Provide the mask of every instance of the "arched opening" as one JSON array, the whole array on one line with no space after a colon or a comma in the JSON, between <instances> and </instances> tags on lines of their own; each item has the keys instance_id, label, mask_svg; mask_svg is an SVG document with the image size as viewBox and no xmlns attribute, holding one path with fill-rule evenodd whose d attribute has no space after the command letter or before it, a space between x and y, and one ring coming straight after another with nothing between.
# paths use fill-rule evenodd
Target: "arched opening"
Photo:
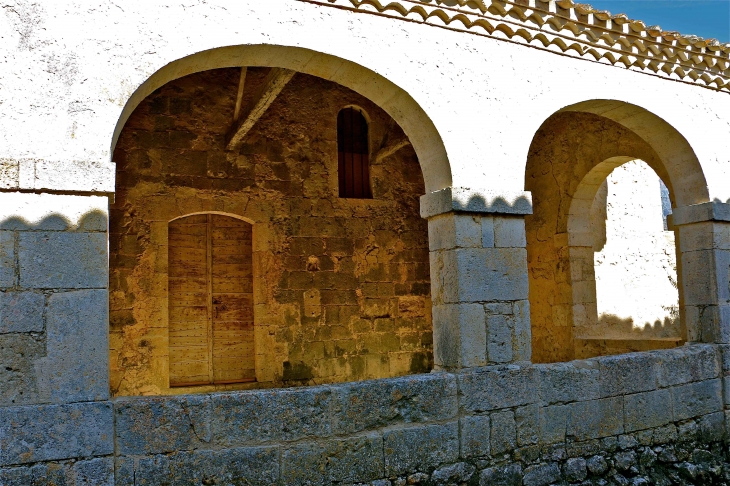
<instances>
[{"instance_id":1,"label":"arched opening","mask_svg":"<svg viewBox=\"0 0 730 486\"><path fill-rule=\"evenodd\" d=\"M433 361L427 222L419 216L419 198L426 190L420 156L396 120L374 102L343 85L311 75L279 68L247 66L243 77L241 68L211 69L171 80L141 101L120 132L114 155L117 166L117 195L111 210L110 326L112 391L117 395L185 393L264 386L301 385L386 377L430 371ZM216 380L216 353L213 347L208 380L172 381L175 343L169 329L175 318L169 301L178 282L173 279L172 227L195 220L216 218L245 220L253 225L250 274L230 263L230 278L252 278L253 336L249 346L254 352L254 373ZM368 113L368 148L372 199L339 198L337 116L343 108L357 106ZM215 248L212 244L210 304L215 308L215 279L223 274L215 267ZM215 333L214 310L209 328ZM202 370L202 358L195 361Z\"/></svg>"},{"instance_id":2,"label":"arched opening","mask_svg":"<svg viewBox=\"0 0 730 486\"><path fill-rule=\"evenodd\" d=\"M597 301L596 267L602 272L603 311L611 308L607 270L601 266L607 257L607 251L620 251L612 246L606 249L606 230L614 231L614 238L647 242L649 226L633 233L625 226L606 226L605 214L602 222L595 214L606 201L608 186L620 179L620 174L636 160L643 161L666 186L671 207L677 207L708 201L707 188L696 157L684 138L664 121L638 107L614 101L593 101L569 107L548 118L535 135L529 151L526 175L526 187L533 195L533 214L526 218L526 225L534 362L564 361L592 356L675 346L687 339L686 321L684 317L681 260L674 244L674 258L659 259L658 250L645 247L630 254L627 246L622 249L621 258L652 258L645 266L658 275L657 267L675 262L676 268L668 272L678 274L679 317L675 309L668 311L669 321L651 322L649 331L643 322L650 306L646 301L633 308L630 316L618 316L625 321L616 323L608 312L601 318ZM661 207L661 194L657 181L652 204ZM671 302L673 289L666 291L662 301ZM613 196L631 197L625 190L616 192ZM624 271L615 267L612 271L616 278ZM652 224L661 225L661 213ZM622 218L632 217L626 210ZM613 288L617 294L624 289Z\"/></svg>"}]
</instances>

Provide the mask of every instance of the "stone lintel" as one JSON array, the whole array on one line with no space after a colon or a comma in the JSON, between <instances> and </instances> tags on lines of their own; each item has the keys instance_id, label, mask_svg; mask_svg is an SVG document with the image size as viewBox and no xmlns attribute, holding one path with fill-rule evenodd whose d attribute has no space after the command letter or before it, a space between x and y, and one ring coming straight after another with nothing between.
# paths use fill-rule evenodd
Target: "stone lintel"
<instances>
[{"instance_id":1,"label":"stone lintel","mask_svg":"<svg viewBox=\"0 0 730 486\"><path fill-rule=\"evenodd\" d=\"M94 193L107 195L115 193L115 164L107 161L81 160L54 160L27 158L0 158L0 189L26 191L48 191Z\"/></svg>"},{"instance_id":2,"label":"stone lintel","mask_svg":"<svg viewBox=\"0 0 730 486\"><path fill-rule=\"evenodd\" d=\"M456 187L448 187L441 190L427 194L421 197L421 217L430 218L444 213L455 212L494 214L521 215L532 214L532 200L530 192L520 191L494 191L485 189Z\"/></svg>"},{"instance_id":3,"label":"stone lintel","mask_svg":"<svg viewBox=\"0 0 730 486\"><path fill-rule=\"evenodd\" d=\"M703 203L681 207L674 208L673 213L668 216L668 223L670 227L710 221L730 222L730 204L717 201Z\"/></svg>"}]
</instances>

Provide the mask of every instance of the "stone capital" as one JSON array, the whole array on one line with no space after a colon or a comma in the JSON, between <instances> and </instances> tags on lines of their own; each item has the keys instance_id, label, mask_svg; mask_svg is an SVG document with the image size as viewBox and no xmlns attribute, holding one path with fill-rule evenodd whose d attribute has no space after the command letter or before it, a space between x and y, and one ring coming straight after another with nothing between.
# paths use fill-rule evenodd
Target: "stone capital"
<instances>
[{"instance_id":1,"label":"stone capital","mask_svg":"<svg viewBox=\"0 0 730 486\"><path fill-rule=\"evenodd\" d=\"M669 222L670 226L679 226L709 221L730 222L730 204L716 201L680 207L675 208L669 218Z\"/></svg>"}]
</instances>

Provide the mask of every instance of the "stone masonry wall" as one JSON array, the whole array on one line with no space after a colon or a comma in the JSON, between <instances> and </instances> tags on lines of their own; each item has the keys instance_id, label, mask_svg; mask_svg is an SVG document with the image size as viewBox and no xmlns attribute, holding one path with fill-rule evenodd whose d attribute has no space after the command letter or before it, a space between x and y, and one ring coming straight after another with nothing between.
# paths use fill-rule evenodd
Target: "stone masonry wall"
<instances>
[{"instance_id":1,"label":"stone masonry wall","mask_svg":"<svg viewBox=\"0 0 730 486\"><path fill-rule=\"evenodd\" d=\"M231 126L240 70L222 69L183 77L156 91L136 109L121 134L113 159L118 163L116 203L112 206L110 235L111 269L110 281L111 385L114 395L160 394L211 391L215 387L169 388L167 353L167 225L171 219L196 212L216 212L240 216L253 223L255 334L257 385L218 386L222 389L289 384L312 384L394 376L426 371L432 368L432 336L427 222L419 216L418 198L425 190L419 163L403 132L386 113L362 96L331 82L297 73L247 136L239 152L224 151L224 138ZM340 109L353 105L363 108L370 119L372 200L338 198L336 119ZM251 67L247 74L243 102L244 106L269 70Z\"/></svg>"},{"instance_id":2,"label":"stone masonry wall","mask_svg":"<svg viewBox=\"0 0 730 486\"><path fill-rule=\"evenodd\" d=\"M49 194L2 193L0 201L0 485L113 484L113 418L108 385L107 211L108 197Z\"/></svg>"},{"instance_id":3,"label":"stone masonry wall","mask_svg":"<svg viewBox=\"0 0 730 486\"><path fill-rule=\"evenodd\" d=\"M121 398L115 401L116 445L116 485L165 484L271 484L294 485L349 484L394 485L417 484L521 485L578 484L646 484L720 484L728 479L723 402L722 363L727 361L715 345L695 345L666 350L547 365L483 367L455 374L440 372L392 379L283 390L262 390L173 397Z\"/></svg>"},{"instance_id":4,"label":"stone masonry wall","mask_svg":"<svg viewBox=\"0 0 730 486\"><path fill-rule=\"evenodd\" d=\"M369 484L375 486L421 484L546 486L550 484L727 484L729 477L724 391L730 378L730 349L723 345L688 345L679 348L563 363L526 366L507 365L478 368L454 374L442 372L363 382L273 390L232 391L183 396L115 398L112 434L111 403L99 403L82 411L80 405L0 408L0 433L14 440L0 442L0 484L7 486L48 485L164 485L169 484L296 485ZM93 458L115 450L113 475L109 458Z\"/></svg>"}]
</instances>

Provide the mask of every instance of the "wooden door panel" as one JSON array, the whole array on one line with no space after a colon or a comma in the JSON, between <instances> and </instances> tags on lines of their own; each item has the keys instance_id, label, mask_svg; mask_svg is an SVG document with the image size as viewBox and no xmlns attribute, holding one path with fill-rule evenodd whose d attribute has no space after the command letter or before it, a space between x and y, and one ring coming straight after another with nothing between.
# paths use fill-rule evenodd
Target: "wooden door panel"
<instances>
[{"instance_id":1,"label":"wooden door panel","mask_svg":"<svg viewBox=\"0 0 730 486\"><path fill-rule=\"evenodd\" d=\"M244 221L220 215L196 215L172 221L169 226L168 253L169 334L170 380L171 386L249 381L255 379L254 353L253 300L252 226Z\"/></svg>"}]
</instances>

